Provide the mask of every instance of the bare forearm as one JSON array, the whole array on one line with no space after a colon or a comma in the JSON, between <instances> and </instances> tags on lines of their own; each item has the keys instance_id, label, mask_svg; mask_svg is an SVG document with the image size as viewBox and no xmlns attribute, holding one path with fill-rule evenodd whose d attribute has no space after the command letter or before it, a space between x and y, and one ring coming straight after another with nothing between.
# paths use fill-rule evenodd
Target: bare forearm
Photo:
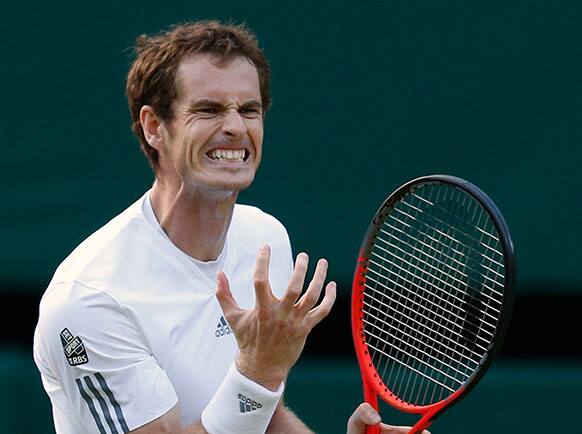
<instances>
[{"instance_id":1,"label":"bare forearm","mask_svg":"<svg viewBox=\"0 0 582 434\"><path fill-rule=\"evenodd\" d=\"M195 422L186 428L182 428L180 420L180 414L179 407L177 404L175 407L159 418L131 432L130 434L208 434L208 433L199 420Z\"/></svg>"},{"instance_id":2,"label":"bare forearm","mask_svg":"<svg viewBox=\"0 0 582 434\"><path fill-rule=\"evenodd\" d=\"M314 434L314 432L307 427L291 410L283 405L280 405L275 412L268 427L267 432L269 434Z\"/></svg>"},{"instance_id":3,"label":"bare forearm","mask_svg":"<svg viewBox=\"0 0 582 434\"><path fill-rule=\"evenodd\" d=\"M161 417L131 432L133 434L209 434L199 420L185 428L180 428L180 419L178 406L176 406ZM272 418L267 430L268 434L314 434L291 410L287 408L280 402Z\"/></svg>"},{"instance_id":4,"label":"bare forearm","mask_svg":"<svg viewBox=\"0 0 582 434\"><path fill-rule=\"evenodd\" d=\"M182 434L208 434L208 433L203 426L200 421L196 421L191 425L185 428L181 433Z\"/></svg>"}]
</instances>

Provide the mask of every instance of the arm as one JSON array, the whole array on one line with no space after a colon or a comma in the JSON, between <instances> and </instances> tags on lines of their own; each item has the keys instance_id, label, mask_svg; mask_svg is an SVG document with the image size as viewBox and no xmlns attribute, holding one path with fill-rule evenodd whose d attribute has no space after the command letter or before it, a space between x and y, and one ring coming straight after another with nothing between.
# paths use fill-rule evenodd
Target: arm
<instances>
[{"instance_id":1,"label":"arm","mask_svg":"<svg viewBox=\"0 0 582 434\"><path fill-rule=\"evenodd\" d=\"M284 405L281 400L272 418L267 430L267 434L285 434L289 433L300 434L313 434L313 431L308 428L291 410Z\"/></svg>"},{"instance_id":2,"label":"arm","mask_svg":"<svg viewBox=\"0 0 582 434\"><path fill-rule=\"evenodd\" d=\"M137 429L130 432L130 434L208 434L199 421L195 422L184 429L181 428L180 415L178 405L175 405L172 409L162 416L147 424Z\"/></svg>"},{"instance_id":3,"label":"arm","mask_svg":"<svg viewBox=\"0 0 582 434\"><path fill-rule=\"evenodd\" d=\"M180 416L178 406L176 406L161 417L135 430L130 432L130 434L208 434L200 422L198 421L187 427L183 430L180 423ZM286 434L290 433L299 434L314 434L289 408L286 408L281 400L269 424L267 431L268 434Z\"/></svg>"},{"instance_id":4,"label":"arm","mask_svg":"<svg viewBox=\"0 0 582 434\"><path fill-rule=\"evenodd\" d=\"M273 293L268 279L269 273L270 250L268 246L264 246L259 251L253 276L256 295L255 309L244 310L240 308L232 296L227 278L222 271L218 273L216 295L225 316L236 338L240 351L236 361L237 370L245 377L268 390L274 391L280 388L303 350L307 336L316 324L328 315L335 301L336 289L334 281L327 284L322 302L316 306L324 285L327 272L327 261L322 259L318 263L312 279L305 293L301 296L308 265L308 256L301 252L297 257L294 269L285 292L279 300ZM305 426L289 411L280 406L271 428L291 430L293 426Z\"/></svg>"}]
</instances>

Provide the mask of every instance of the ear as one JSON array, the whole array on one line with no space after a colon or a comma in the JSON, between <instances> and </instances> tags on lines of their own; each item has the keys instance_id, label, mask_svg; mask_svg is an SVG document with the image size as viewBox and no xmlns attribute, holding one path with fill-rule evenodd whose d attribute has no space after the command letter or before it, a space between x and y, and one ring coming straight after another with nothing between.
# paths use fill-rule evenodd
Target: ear
<instances>
[{"instance_id":1,"label":"ear","mask_svg":"<svg viewBox=\"0 0 582 434\"><path fill-rule=\"evenodd\" d=\"M162 122L157 116L153 108L148 105L144 105L140 110L140 121L144 134L146 140L150 146L159 151L161 151L163 146L162 127Z\"/></svg>"}]
</instances>

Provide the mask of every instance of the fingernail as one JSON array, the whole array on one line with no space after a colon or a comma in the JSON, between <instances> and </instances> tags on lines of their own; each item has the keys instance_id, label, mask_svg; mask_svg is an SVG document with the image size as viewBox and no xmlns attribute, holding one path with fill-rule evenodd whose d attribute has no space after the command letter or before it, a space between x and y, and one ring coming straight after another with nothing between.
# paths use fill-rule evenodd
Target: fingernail
<instances>
[{"instance_id":1,"label":"fingernail","mask_svg":"<svg viewBox=\"0 0 582 434\"><path fill-rule=\"evenodd\" d=\"M270 250L270 246L268 245L264 245L262 246L261 247L261 251L268 252Z\"/></svg>"}]
</instances>

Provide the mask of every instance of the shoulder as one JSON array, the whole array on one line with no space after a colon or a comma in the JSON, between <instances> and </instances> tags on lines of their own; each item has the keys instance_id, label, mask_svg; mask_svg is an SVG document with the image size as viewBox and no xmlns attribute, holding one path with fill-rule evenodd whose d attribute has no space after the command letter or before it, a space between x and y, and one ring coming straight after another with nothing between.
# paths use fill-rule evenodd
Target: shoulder
<instances>
[{"instance_id":1,"label":"shoulder","mask_svg":"<svg viewBox=\"0 0 582 434\"><path fill-rule=\"evenodd\" d=\"M83 342L83 338L92 332L122 324L118 319L122 315L117 302L105 292L88 287L78 282L70 282L72 283L51 285L42 297L39 308L39 316L34 339L34 354L38 364L44 363L54 366L54 361L62 356L63 349L65 352L65 357L69 356L65 350L70 342ZM69 359L69 364L73 366L77 363L77 359ZM80 338L76 335L80 332L84 335ZM116 317L116 321L107 321ZM71 358L77 354L70 353Z\"/></svg>"},{"instance_id":2,"label":"shoulder","mask_svg":"<svg viewBox=\"0 0 582 434\"><path fill-rule=\"evenodd\" d=\"M269 244L271 248L286 247L290 244L286 228L279 220L255 206L236 204L233 216L231 227L233 235L240 241L242 245L247 246L255 253L259 246L263 244Z\"/></svg>"},{"instance_id":3,"label":"shoulder","mask_svg":"<svg viewBox=\"0 0 582 434\"><path fill-rule=\"evenodd\" d=\"M147 268L148 257L155 249L146 248L160 241L155 231L144 217L141 206L143 197L91 235L75 248L56 270L49 287L66 285L76 281L95 289L105 289L120 286L111 283L118 279L122 279L127 275L126 270L145 263L143 268Z\"/></svg>"},{"instance_id":4,"label":"shoulder","mask_svg":"<svg viewBox=\"0 0 582 434\"><path fill-rule=\"evenodd\" d=\"M39 316L34 338L34 357L42 372L52 372L56 375L62 374L66 368L89 363L89 368L97 370L111 368L113 359L130 359L139 356L142 360L149 350L141 332L128 313L127 309L112 296L104 291L89 287L79 282L50 286L42 298L39 307Z\"/></svg>"},{"instance_id":5,"label":"shoulder","mask_svg":"<svg viewBox=\"0 0 582 434\"><path fill-rule=\"evenodd\" d=\"M271 237L278 237L287 238L287 232L285 226L276 218L257 207L248 205L236 204L233 217L233 225L235 225L237 229L243 229L250 232L264 236Z\"/></svg>"},{"instance_id":6,"label":"shoulder","mask_svg":"<svg viewBox=\"0 0 582 434\"><path fill-rule=\"evenodd\" d=\"M106 328L113 329L127 322L127 313L121 303L113 296L105 291L85 285L81 282L75 281L66 283L61 283L49 286L47 290L40 301L37 331L46 331L51 330L51 334L58 336L64 329L83 330L95 329L101 332ZM107 321L115 318L115 321Z\"/></svg>"},{"instance_id":7,"label":"shoulder","mask_svg":"<svg viewBox=\"0 0 582 434\"><path fill-rule=\"evenodd\" d=\"M44 324L57 327L59 323L66 324L70 327L81 325L85 325L91 322L92 317L100 311L106 310L111 311L120 311L121 308L116 299L106 292L100 289L91 287L79 281L51 284L49 286L41 299L39 309L39 324Z\"/></svg>"}]
</instances>

